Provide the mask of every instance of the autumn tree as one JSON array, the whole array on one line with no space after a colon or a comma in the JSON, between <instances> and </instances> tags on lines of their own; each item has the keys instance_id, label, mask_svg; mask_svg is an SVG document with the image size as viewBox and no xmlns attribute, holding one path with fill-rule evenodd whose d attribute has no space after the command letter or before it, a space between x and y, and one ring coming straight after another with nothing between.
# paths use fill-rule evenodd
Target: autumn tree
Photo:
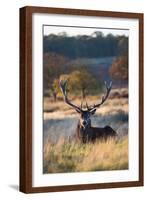
<instances>
[{"instance_id":1,"label":"autumn tree","mask_svg":"<svg viewBox=\"0 0 147 200\"><path fill-rule=\"evenodd\" d=\"M113 79L120 80L127 80L128 78L128 60L127 56L120 56L116 58L113 61L111 66L109 70L110 75Z\"/></svg>"},{"instance_id":2,"label":"autumn tree","mask_svg":"<svg viewBox=\"0 0 147 200\"><path fill-rule=\"evenodd\" d=\"M118 56L113 60L112 64L109 69L109 73L112 79L121 80L128 80L128 38L123 36L119 38L118 47L119 47L118 50L119 48Z\"/></svg>"},{"instance_id":3,"label":"autumn tree","mask_svg":"<svg viewBox=\"0 0 147 200\"><path fill-rule=\"evenodd\" d=\"M66 74L61 74L59 78L60 79L55 79L53 83L54 91L56 91L57 97L62 96L61 91L59 85L59 80L66 80L68 81L67 88L67 92L70 91L70 94L78 96L82 96L82 99L85 99L86 95L90 95L97 94L102 91L102 86L101 82L97 81L91 73L90 73L85 69L79 69L81 70L77 70L70 72L72 73Z\"/></svg>"},{"instance_id":4,"label":"autumn tree","mask_svg":"<svg viewBox=\"0 0 147 200\"><path fill-rule=\"evenodd\" d=\"M80 70L76 70L70 73L69 76L70 85L71 89L73 92L74 93L78 95L78 94L82 95L83 100L88 93L90 95L95 94L95 92L99 92L101 90L101 86L100 82L97 81L92 74L87 71L86 69L82 68Z\"/></svg>"},{"instance_id":5,"label":"autumn tree","mask_svg":"<svg viewBox=\"0 0 147 200\"><path fill-rule=\"evenodd\" d=\"M52 86L52 90L54 93L53 92L54 98L55 102L57 99L57 97L62 96L61 90L59 86L59 80L68 80L69 79L69 75L67 74L63 74L58 77L60 78L55 78L53 81Z\"/></svg>"},{"instance_id":6,"label":"autumn tree","mask_svg":"<svg viewBox=\"0 0 147 200\"><path fill-rule=\"evenodd\" d=\"M55 81L56 83L59 76L64 70L64 65L68 62L68 58L65 57L61 55L59 55L55 53L46 53L44 54L43 65L43 78L44 92L47 91L48 91L50 96L53 96L54 100L56 100L57 94L55 86Z\"/></svg>"}]
</instances>

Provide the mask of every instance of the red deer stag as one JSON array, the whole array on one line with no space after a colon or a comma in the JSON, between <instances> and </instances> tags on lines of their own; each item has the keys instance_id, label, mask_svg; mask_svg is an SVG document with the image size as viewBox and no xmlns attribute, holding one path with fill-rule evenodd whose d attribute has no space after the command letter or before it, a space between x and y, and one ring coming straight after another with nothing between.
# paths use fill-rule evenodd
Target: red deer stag
<instances>
[{"instance_id":1,"label":"red deer stag","mask_svg":"<svg viewBox=\"0 0 147 200\"><path fill-rule=\"evenodd\" d=\"M81 102L81 107L78 106L73 104L68 98L67 95L67 91L66 89L67 85L67 81L65 81L61 80L59 83L64 99L65 102L72 107L80 114L80 118L78 123L75 135L77 140L83 143L90 142L95 142L96 139L106 139L110 137L114 137L116 136L116 132L109 126L101 127L92 127L91 125L91 121L90 117L95 114L97 108L98 108L105 102L108 97L112 87L112 81L109 86L108 86L105 81L105 84L107 92L106 93L102 98L101 102L96 104L93 106L89 107L86 101L86 105L87 109L85 110L82 109L82 104Z\"/></svg>"}]
</instances>

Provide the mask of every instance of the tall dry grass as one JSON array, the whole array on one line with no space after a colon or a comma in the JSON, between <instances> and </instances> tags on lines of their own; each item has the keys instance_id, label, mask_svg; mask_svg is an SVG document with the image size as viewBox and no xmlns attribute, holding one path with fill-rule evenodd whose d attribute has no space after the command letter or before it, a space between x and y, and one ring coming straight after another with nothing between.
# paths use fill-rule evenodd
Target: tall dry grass
<instances>
[{"instance_id":1,"label":"tall dry grass","mask_svg":"<svg viewBox=\"0 0 147 200\"><path fill-rule=\"evenodd\" d=\"M122 139L117 139L111 138L106 141L98 141L94 143L82 144L71 142L68 141L63 138L60 138L56 144L54 144L48 141L44 146L44 150L43 157L44 155L43 169L43 173L51 173L74 172L79 172L109 170L118 170L127 169L128 167L128 138L127 136L125 137L120 138Z\"/></svg>"},{"instance_id":2,"label":"tall dry grass","mask_svg":"<svg viewBox=\"0 0 147 200\"><path fill-rule=\"evenodd\" d=\"M113 89L111 92L110 98L106 101L104 105L98 109L96 114L91 118L92 126L97 127L104 127L107 125L111 126L117 133L118 137L117 139L110 139L106 141L98 141L93 144L92 143L86 144L78 144L73 142L69 142L67 138L72 136L75 132L79 117L78 113L72 108L65 104L63 100L60 100L56 102L53 101L49 98L44 98L44 131L43 138L44 142L43 149L44 147L43 158L43 172L46 173L78 172L87 171L114 170L128 169L128 98L121 97L124 93L128 94L128 88L120 89ZM93 105L101 100L102 95L97 96L87 96L87 102L91 105ZM71 99L75 104L80 105L81 103L81 98L73 97L69 99ZM119 93L121 96L117 97L113 94Z\"/></svg>"}]
</instances>

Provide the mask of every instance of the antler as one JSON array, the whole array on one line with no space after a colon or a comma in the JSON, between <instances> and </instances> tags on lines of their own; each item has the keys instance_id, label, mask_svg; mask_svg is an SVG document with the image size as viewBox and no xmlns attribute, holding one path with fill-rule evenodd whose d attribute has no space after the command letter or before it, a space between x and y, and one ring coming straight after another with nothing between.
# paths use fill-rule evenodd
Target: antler
<instances>
[{"instance_id":1,"label":"antler","mask_svg":"<svg viewBox=\"0 0 147 200\"><path fill-rule=\"evenodd\" d=\"M77 106L70 102L67 96L67 89L66 91L67 84L67 80L63 81L64 80L59 80L59 82L60 88L64 98L64 100L67 104L71 106L79 112L81 112L82 111L80 107Z\"/></svg>"},{"instance_id":2,"label":"antler","mask_svg":"<svg viewBox=\"0 0 147 200\"><path fill-rule=\"evenodd\" d=\"M102 99L100 103L96 104L89 109L91 112L96 108L100 107L106 100L108 97L110 93L112 86L112 80L108 86L105 80L106 91L107 90L105 95L101 97L103 98Z\"/></svg>"}]
</instances>

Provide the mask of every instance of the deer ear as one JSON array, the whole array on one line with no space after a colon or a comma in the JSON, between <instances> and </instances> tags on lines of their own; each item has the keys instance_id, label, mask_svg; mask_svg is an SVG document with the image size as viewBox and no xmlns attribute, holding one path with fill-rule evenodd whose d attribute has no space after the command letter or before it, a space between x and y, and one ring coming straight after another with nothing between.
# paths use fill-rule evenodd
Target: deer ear
<instances>
[{"instance_id":1,"label":"deer ear","mask_svg":"<svg viewBox=\"0 0 147 200\"><path fill-rule=\"evenodd\" d=\"M91 113L90 111L91 115L95 114L96 110L95 108L93 111L92 109Z\"/></svg>"}]
</instances>

